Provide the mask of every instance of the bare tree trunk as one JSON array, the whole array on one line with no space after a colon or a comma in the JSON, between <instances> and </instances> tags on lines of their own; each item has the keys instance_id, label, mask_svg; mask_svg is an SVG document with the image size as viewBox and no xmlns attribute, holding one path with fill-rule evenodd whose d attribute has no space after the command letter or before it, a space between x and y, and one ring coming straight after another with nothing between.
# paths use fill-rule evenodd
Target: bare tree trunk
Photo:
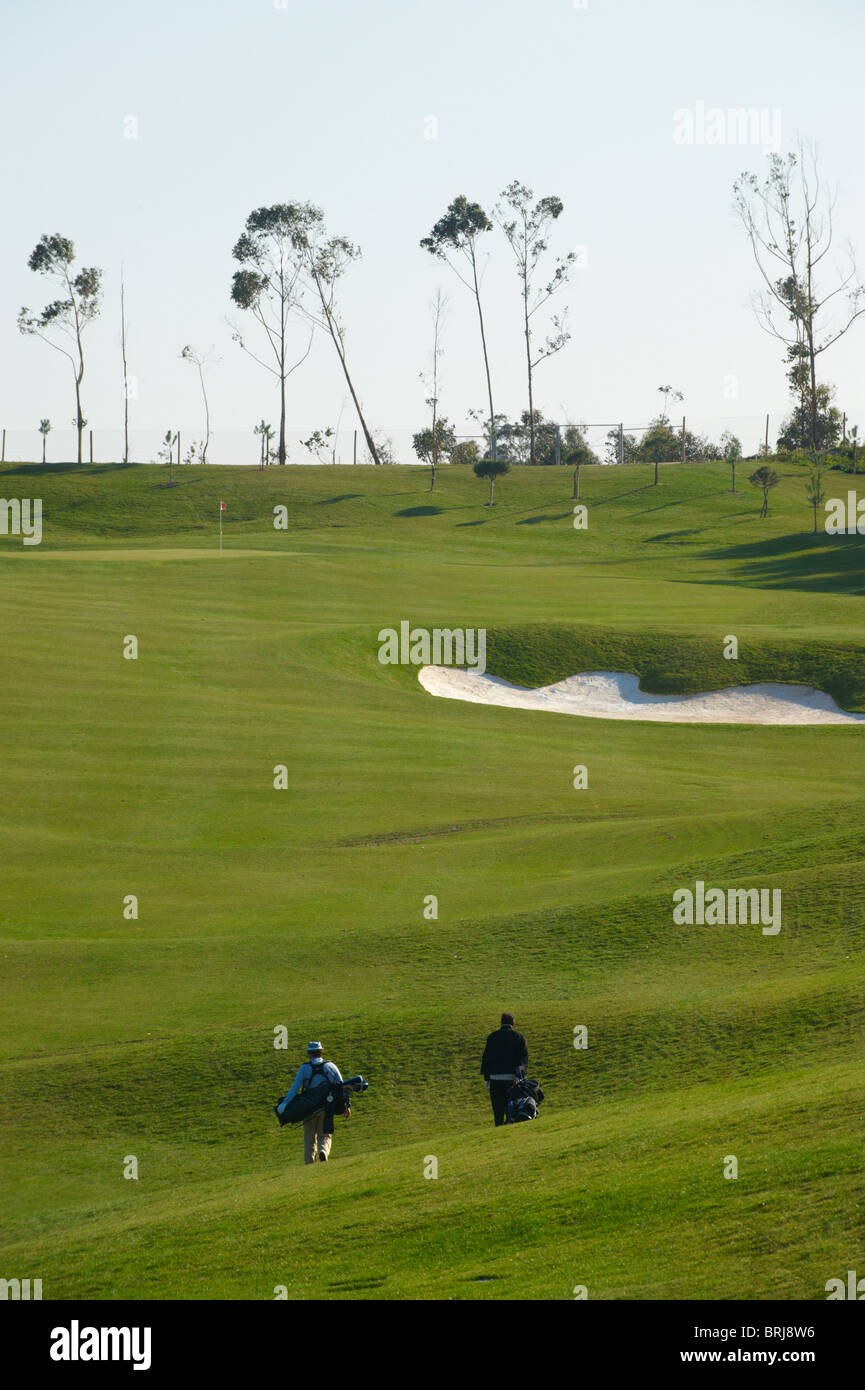
<instances>
[{"instance_id":1,"label":"bare tree trunk","mask_svg":"<svg viewBox=\"0 0 865 1390\"><path fill-rule=\"evenodd\" d=\"M818 404L816 374L816 353L814 352L813 329L811 322L808 323L808 339L810 394L811 442L813 457L816 465L818 449L817 440L818 418Z\"/></svg>"},{"instance_id":2,"label":"bare tree trunk","mask_svg":"<svg viewBox=\"0 0 865 1390\"><path fill-rule=\"evenodd\" d=\"M124 277L121 271L121 342L124 390L124 452L123 461L126 465L129 460L128 419L128 400L129 402L126 344L125 290Z\"/></svg>"},{"instance_id":3,"label":"bare tree trunk","mask_svg":"<svg viewBox=\"0 0 865 1390\"><path fill-rule=\"evenodd\" d=\"M437 418L436 379L437 374L434 366L433 397L432 430L432 455L431 470L430 491L434 491L436 474L437 458L437 436L436 432Z\"/></svg>"},{"instance_id":4,"label":"bare tree trunk","mask_svg":"<svg viewBox=\"0 0 865 1390\"><path fill-rule=\"evenodd\" d=\"M72 307L75 330L75 336L78 359L78 368L72 362L75 379L77 443L77 463L82 464L83 435L84 421L81 406L81 398L80 389L84 374L84 359L81 335L82 327L78 310L77 298L67 270L64 275Z\"/></svg>"},{"instance_id":5,"label":"bare tree trunk","mask_svg":"<svg viewBox=\"0 0 865 1390\"><path fill-rule=\"evenodd\" d=\"M471 259L474 289L478 312L484 362L488 393L490 432L490 457L496 458L495 419L491 383L491 379L483 316L478 282L475 255L472 247Z\"/></svg>"},{"instance_id":6,"label":"bare tree trunk","mask_svg":"<svg viewBox=\"0 0 865 1390\"><path fill-rule=\"evenodd\" d=\"M285 439L285 424L286 420L285 403L285 379L283 376L280 383L281 389L280 412L279 442L278 447L278 460L280 465L285 465L287 457Z\"/></svg>"},{"instance_id":7,"label":"bare tree trunk","mask_svg":"<svg viewBox=\"0 0 865 1390\"><path fill-rule=\"evenodd\" d=\"M331 326L331 335L334 341L347 384L353 400L368 450L375 465L379 465L381 462L374 442L366 422L347 367L345 355Z\"/></svg>"},{"instance_id":8,"label":"bare tree trunk","mask_svg":"<svg viewBox=\"0 0 865 1390\"><path fill-rule=\"evenodd\" d=\"M579 500L579 490L580 468L579 462L575 467L573 477L573 487L572 500Z\"/></svg>"},{"instance_id":9,"label":"bare tree trunk","mask_svg":"<svg viewBox=\"0 0 865 1390\"><path fill-rule=\"evenodd\" d=\"M494 483L495 479L491 475L490 482L490 490L488 506L494 505L493 498Z\"/></svg>"},{"instance_id":10,"label":"bare tree trunk","mask_svg":"<svg viewBox=\"0 0 865 1390\"><path fill-rule=\"evenodd\" d=\"M325 295L320 276L313 262L310 267L327 326L339 359L357 414L364 436L367 447L374 464L379 465L381 461L364 416L348 370L341 338Z\"/></svg>"},{"instance_id":11,"label":"bare tree trunk","mask_svg":"<svg viewBox=\"0 0 865 1390\"><path fill-rule=\"evenodd\" d=\"M530 448L529 465L535 465L535 427L533 405L533 384L532 377L531 344L528 310L528 285L525 270L523 276L524 324L524 331L526 350L528 389L529 415Z\"/></svg>"},{"instance_id":12,"label":"bare tree trunk","mask_svg":"<svg viewBox=\"0 0 865 1390\"><path fill-rule=\"evenodd\" d=\"M285 404L286 390L286 354L285 331L285 307L283 298L281 308L280 363L280 418L278 452L278 461L281 466L285 465L286 461L285 428L286 412Z\"/></svg>"},{"instance_id":13,"label":"bare tree trunk","mask_svg":"<svg viewBox=\"0 0 865 1390\"><path fill-rule=\"evenodd\" d=\"M433 311L434 340L433 345L432 392L432 449L430 491L434 491L438 459L438 443L437 432L438 410L438 358L440 354L439 344L441 324L445 301L439 287L432 305Z\"/></svg>"},{"instance_id":14,"label":"bare tree trunk","mask_svg":"<svg viewBox=\"0 0 865 1390\"><path fill-rule=\"evenodd\" d=\"M79 465L82 463L83 437L84 420L82 415L80 391L80 384L83 377L83 364L81 370L76 376L76 416L77 438L77 461Z\"/></svg>"},{"instance_id":15,"label":"bare tree trunk","mask_svg":"<svg viewBox=\"0 0 865 1390\"><path fill-rule=\"evenodd\" d=\"M437 362L438 338L438 311L435 323L433 360L432 431L432 453L431 470L430 491L434 491L437 460Z\"/></svg>"},{"instance_id":16,"label":"bare tree trunk","mask_svg":"<svg viewBox=\"0 0 865 1390\"><path fill-rule=\"evenodd\" d=\"M286 462L285 429L286 366L286 299L284 269L282 255L280 255L280 267L279 271L280 287L280 340L279 363L280 389L280 419L278 453L278 461L280 466L284 466Z\"/></svg>"},{"instance_id":17,"label":"bare tree trunk","mask_svg":"<svg viewBox=\"0 0 865 1390\"><path fill-rule=\"evenodd\" d=\"M210 426L209 405L206 391L202 365L199 361L198 368L205 407L206 423L206 436L201 458L202 464L206 464L206 457L210 436Z\"/></svg>"}]
</instances>

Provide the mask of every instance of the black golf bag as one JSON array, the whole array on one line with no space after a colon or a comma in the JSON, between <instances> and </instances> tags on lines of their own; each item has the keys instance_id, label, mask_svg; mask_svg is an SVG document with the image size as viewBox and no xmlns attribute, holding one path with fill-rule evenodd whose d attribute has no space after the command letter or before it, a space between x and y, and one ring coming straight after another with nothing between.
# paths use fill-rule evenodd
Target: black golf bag
<instances>
[{"instance_id":1,"label":"black golf bag","mask_svg":"<svg viewBox=\"0 0 865 1390\"><path fill-rule=\"evenodd\" d=\"M506 1094L506 1123L515 1123L537 1119L539 1106L544 1098L544 1093L536 1080L521 1078L512 1084Z\"/></svg>"},{"instance_id":2,"label":"black golf bag","mask_svg":"<svg viewBox=\"0 0 865 1390\"><path fill-rule=\"evenodd\" d=\"M286 1106L284 1098L273 1108L280 1126L298 1123L321 1110L325 1110L324 1133L333 1133L333 1117L337 1111L342 1113L350 1102L351 1094L367 1090L369 1083L361 1076L357 1076L339 1083L326 1082L299 1092Z\"/></svg>"}]
</instances>

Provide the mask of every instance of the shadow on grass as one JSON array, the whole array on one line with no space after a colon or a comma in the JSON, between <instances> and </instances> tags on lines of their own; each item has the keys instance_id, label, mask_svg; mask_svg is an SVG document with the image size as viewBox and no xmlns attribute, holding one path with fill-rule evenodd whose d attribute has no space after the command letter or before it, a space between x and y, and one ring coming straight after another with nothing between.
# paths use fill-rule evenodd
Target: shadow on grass
<instances>
[{"instance_id":1,"label":"shadow on grass","mask_svg":"<svg viewBox=\"0 0 865 1390\"><path fill-rule=\"evenodd\" d=\"M856 535L829 537L825 534L798 533L706 551L706 558L738 562L738 573L744 582L760 585L856 593L865 593L865 538Z\"/></svg>"},{"instance_id":2,"label":"shadow on grass","mask_svg":"<svg viewBox=\"0 0 865 1390\"><path fill-rule=\"evenodd\" d=\"M443 508L431 505L418 506L406 508L395 513L396 516L403 517L416 517L440 515L443 513Z\"/></svg>"},{"instance_id":3,"label":"shadow on grass","mask_svg":"<svg viewBox=\"0 0 865 1390\"><path fill-rule=\"evenodd\" d=\"M363 496L363 494L355 493L350 494L340 494L329 498L319 499L314 505L329 505L348 500L354 500Z\"/></svg>"},{"instance_id":4,"label":"shadow on grass","mask_svg":"<svg viewBox=\"0 0 865 1390\"><path fill-rule=\"evenodd\" d=\"M0 472L11 474L31 475L43 475L51 473L87 472L92 473L104 473L135 468L140 466L133 462L126 463L122 462L98 464L68 462L62 463L58 462L50 463L27 464L21 463L11 466L4 464L0 466Z\"/></svg>"},{"instance_id":5,"label":"shadow on grass","mask_svg":"<svg viewBox=\"0 0 865 1390\"><path fill-rule=\"evenodd\" d=\"M702 534L704 528L693 528L659 534L645 538L646 543L661 542Z\"/></svg>"},{"instance_id":6,"label":"shadow on grass","mask_svg":"<svg viewBox=\"0 0 865 1390\"><path fill-rule=\"evenodd\" d=\"M626 497L632 496L642 492L655 490L653 484L649 483L640 487L635 488L600 499L591 501L590 505L594 508L611 505Z\"/></svg>"},{"instance_id":7,"label":"shadow on grass","mask_svg":"<svg viewBox=\"0 0 865 1390\"><path fill-rule=\"evenodd\" d=\"M532 525L550 521L556 521L568 518L573 514L569 511L564 513L555 515L551 514L545 514L524 518L516 523L516 525Z\"/></svg>"}]
</instances>

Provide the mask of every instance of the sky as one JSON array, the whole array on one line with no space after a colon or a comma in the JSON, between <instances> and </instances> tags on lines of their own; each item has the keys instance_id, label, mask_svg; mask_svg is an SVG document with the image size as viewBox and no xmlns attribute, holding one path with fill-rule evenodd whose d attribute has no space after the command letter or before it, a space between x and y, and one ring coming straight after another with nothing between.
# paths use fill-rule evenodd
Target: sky
<instances>
[{"instance_id":1,"label":"sky","mask_svg":"<svg viewBox=\"0 0 865 1390\"><path fill-rule=\"evenodd\" d=\"M427 422L423 381L432 354L430 301L438 286L450 297L442 340L440 408L462 430L486 396L477 320L469 291L418 244L457 193L490 209L514 178L565 204L549 240L553 254L576 249L581 263L564 295L572 338L562 352L537 369L535 403L557 421L646 423L659 409L661 383L682 391L688 421L742 422L746 449L767 411L779 418L788 405L782 349L755 320L751 301L760 281L731 197L736 175L767 166L764 143L683 144L675 140L676 112L747 107L780 121L782 152L802 136L816 143L823 177L835 188L837 237L852 242L865 273L865 193L861 156L864 13L860 0L733 0L725 4L673 0L441 0L430 6L398 0L210 0L206 3L0 0L3 74L0 342L0 427L31 432L46 415L58 430L72 422L74 397L68 363L44 344L18 334L17 313L54 297L26 261L42 233L60 232L74 241L80 263L104 268L104 312L86 334L85 416L97 430L117 430L123 416L119 288L122 265L126 282L132 430L200 432L203 414L198 378L179 353L187 342L219 359L208 368L214 432L249 437L258 419L278 420L275 382L231 341L232 249L252 208L307 199L322 207L330 231L347 235L364 253L340 286L350 366L372 426L400 442ZM500 230L487 234L483 284L496 408L513 417L527 405L519 291L512 254ZM293 433L355 424L332 345L322 337L289 383L287 414ZM839 405L865 426L865 317L822 361Z\"/></svg>"}]
</instances>

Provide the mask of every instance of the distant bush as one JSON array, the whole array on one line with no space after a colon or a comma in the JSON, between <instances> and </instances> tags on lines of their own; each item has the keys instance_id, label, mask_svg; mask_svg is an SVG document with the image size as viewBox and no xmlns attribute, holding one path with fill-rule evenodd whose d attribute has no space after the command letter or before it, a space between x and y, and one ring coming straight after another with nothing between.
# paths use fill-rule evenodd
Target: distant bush
<instances>
[{"instance_id":1,"label":"distant bush","mask_svg":"<svg viewBox=\"0 0 865 1390\"><path fill-rule=\"evenodd\" d=\"M480 455L477 444L472 438L455 444L451 449L449 455L449 463L473 466L478 462Z\"/></svg>"}]
</instances>

